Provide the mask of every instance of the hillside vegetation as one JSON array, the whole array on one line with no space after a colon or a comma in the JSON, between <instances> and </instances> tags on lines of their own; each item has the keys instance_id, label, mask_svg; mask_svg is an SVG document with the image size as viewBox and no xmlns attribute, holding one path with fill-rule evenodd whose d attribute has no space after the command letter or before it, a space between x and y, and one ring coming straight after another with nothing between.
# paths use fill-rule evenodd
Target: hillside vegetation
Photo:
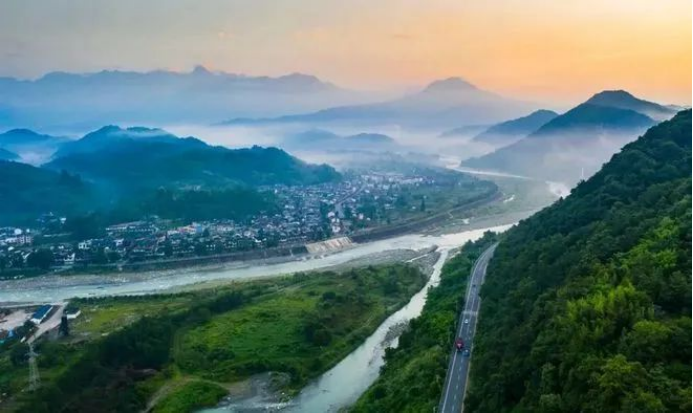
<instances>
[{"instance_id":1,"label":"hillside vegetation","mask_svg":"<svg viewBox=\"0 0 693 413\"><path fill-rule=\"evenodd\" d=\"M440 284L429 292L428 298L421 315L411 321L399 340L399 347L386 349L385 363L378 378L350 410L354 412L431 412L438 404L444 383L450 350L455 337L456 321L464 302L467 281L474 263L484 250L495 242L496 235L489 232L480 240L465 245L460 252L446 263L442 271Z\"/></svg>"},{"instance_id":2,"label":"hillside vegetation","mask_svg":"<svg viewBox=\"0 0 693 413\"><path fill-rule=\"evenodd\" d=\"M92 187L87 183L83 182L79 176L46 170L21 163L8 161L0 161L0 225L20 221L34 221L40 214L50 211L59 211L67 213L85 213L91 206L95 205L96 195Z\"/></svg>"},{"instance_id":3,"label":"hillside vegetation","mask_svg":"<svg viewBox=\"0 0 693 413\"><path fill-rule=\"evenodd\" d=\"M56 155L54 160L45 165L46 168L77 173L98 184L120 192L164 187L202 187L213 188L237 185L255 186L277 184L298 185L328 182L339 179L340 175L330 166L308 164L292 156L280 149L255 146L251 148L235 149L211 146L195 138L179 138L160 129L136 128L123 129L115 126L107 126L86 135L81 139L65 145Z\"/></svg>"},{"instance_id":4,"label":"hillside vegetation","mask_svg":"<svg viewBox=\"0 0 693 413\"><path fill-rule=\"evenodd\" d=\"M45 412L129 412L142 410L158 389L164 389L154 410L164 412L188 412L204 406L214 405L225 393L229 383L245 379L256 373L283 372L288 379L281 391L295 392L311 379L330 368L362 342L390 314L407 302L426 283L426 275L411 266L395 265L354 269L341 273L330 272L302 274L270 280L243 283L235 286L171 295L74 300L70 305L79 307L84 314L72 325L72 337L40 342L36 347L42 386L37 392L27 393L29 368L26 358L27 346L14 339L0 347L0 366L4 372L0 379L0 411Z\"/></svg>"},{"instance_id":5,"label":"hillside vegetation","mask_svg":"<svg viewBox=\"0 0 693 413\"><path fill-rule=\"evenodd\" d=\"M650 129L643 137L628 145L588 181L580 183L569 197L544 210L507 232L490 263L487 279L481 291L483 298L465 412L690 412L691 404L691 110Z\"/></svg>"},{"instance_id":6,"label":"hillside vegetation","mask_svg":"<svg viewBox=\"0 0 693 413\"><path fill-rule=\"evenodd\" d=\"M49 212L70 218L82 218L91 213L101 225L136 220L152 215L173 219L192 220L228 219L241 220L262 212L272 213L277 206L271 193L257 187L268 185L309 185L337 181L342 176L330 166L305 163L280 149L257 147L238 149L211 146L195 138L180 138L163 130L140 127L123 128L108 125L74 141L63 141L53 160L38 168L23 163L0 161L0 194L0 224L33 224L40 214ZM23 130L4 134L6 140L20 132L22 136L36 136L37 145L54 138Z\"/></svg>"}]
</instances>

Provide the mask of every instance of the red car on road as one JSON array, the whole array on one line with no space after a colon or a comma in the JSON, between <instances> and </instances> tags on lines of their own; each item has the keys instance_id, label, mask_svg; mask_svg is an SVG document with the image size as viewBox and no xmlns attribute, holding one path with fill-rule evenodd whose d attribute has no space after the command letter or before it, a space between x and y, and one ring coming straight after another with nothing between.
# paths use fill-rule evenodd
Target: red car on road
<instances>
[{"instance_id":1,"label":"red car on road","mask_svg":"<svg viewBox=\"0 0 693 413\"><path fill-rule=\"evenodd\" d=\"M457 338L455 342L455 346L457 350L457 351L461 351L464 347L464 342L461 338Z\"/></svg>"}]
</instances>

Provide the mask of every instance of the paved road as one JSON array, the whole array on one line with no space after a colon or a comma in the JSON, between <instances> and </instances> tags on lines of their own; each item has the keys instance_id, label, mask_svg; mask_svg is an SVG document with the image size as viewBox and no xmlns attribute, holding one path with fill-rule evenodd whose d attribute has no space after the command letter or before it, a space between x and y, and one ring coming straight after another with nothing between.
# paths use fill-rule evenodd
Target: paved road
<instances>
[{"instance_id":1,"label":"paved road","mask_svg":"<svg viewBox=\"0 0 693 413\"><path fill-rule=\"evenodd\" d=\"M457 336L464 340L465 348L470 349L476 329L477 315L481 301L479 296L478 291L485 278L488 263L492 256L497 244L494 244L482 253L473 267L467 289L465 306L459 318ZM443 393L437 411L443 413L458 413L463 411L463 402L466 391L471 357L464 356L462 351L458 352L454 347L454 343L450 342L452 350L446 379L443 389Z\"/></svg>"}]
</instances>

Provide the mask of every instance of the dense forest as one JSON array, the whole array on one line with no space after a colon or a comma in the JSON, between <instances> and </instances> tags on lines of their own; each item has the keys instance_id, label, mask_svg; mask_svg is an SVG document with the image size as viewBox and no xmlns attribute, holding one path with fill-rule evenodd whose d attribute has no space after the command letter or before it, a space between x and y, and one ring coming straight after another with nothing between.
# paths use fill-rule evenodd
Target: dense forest
<instances>
[{"instance_id":1,"label":"dense forest","mask_svg":"<svg viewBox=\"0 0 693 413\"><path fill-rule=\"evenodd\" d=\"M91 182L87 182L78 175L62 171L58 172L13 161L0 161L0 225L34 224L40 215L49 212L68 217L68 229L77 237L98 237L104 226L121 222L137 220L150 215L156 215L168 219L179 219L184 221L222 219L232 219L241 221L260 212L272 212L278 209L274 195L268 191L260 191L250 186L234 185L219 189L181 189L162 187L157 188L151 187L128 191L118 196Z\"/></svg>"},{"instance_id":2,"label":"dense forest","mask_svg":"<svg viewBox=\"0 0 693 413\"><path fill-rule=\"evenodd\" d=\"M308 164L279 149L271 147L266 148L255 146L251 148L233 149L210 146L193 138L169 138L164 139L110 140L94 151L70 153L60 156L46 164L45 168L76 173L112 191L127 193L144 188L171 187L196 187L215 188L239 185L255 186L276 184L303 185L335 181L341 177L331 166Z\"/></svg>"},{"instance_id":3,"label":"dense forest","mask_svg":"<svg viewBox=\"0 0 693 413\"><path fill-rule=\"evenodd\" d=\"M97 197L93 187L82 181L80 177L66 172L56 172L17 162L0 160L0 225L17 222L34 221L40 214L50 211L60 211L66 213L79 214L87 211L97 203Z\"/></svg>"},{"instance_id":4,"label":"dense forest","mask_svg":"<svg viewBox=\"0 0 693 413\"><path fill-rule=\"evenodd\" d=\"M489 266L487 279L481 291L483 299L468 392L465 407L468 412L691 412L691 113L689 109L652 128L638 140L627 145L590 179L579 184L569 196L521 223L505 234Z\"/></svg>"},{"instance_id":5,"label":"dense forest","mask_svg":"<svg viewBox=\"0 0 693 413\"><path fill-rule=\"evenodd\" d=\"M468 278L474 263L484 250L495 242L497 236L489 232L479 241L466 244L459 253L447 262L443 268L439 285L430 290L427 301L421 315L410 322L406 330L401 336L397 348L387 348L385 355L385 363L377 380L349 411L356 412L431 412L438 404L445 379L450 351L455 336L456 324L460 310L464 305L464 298Z\"/></svg>"}]
</instances>

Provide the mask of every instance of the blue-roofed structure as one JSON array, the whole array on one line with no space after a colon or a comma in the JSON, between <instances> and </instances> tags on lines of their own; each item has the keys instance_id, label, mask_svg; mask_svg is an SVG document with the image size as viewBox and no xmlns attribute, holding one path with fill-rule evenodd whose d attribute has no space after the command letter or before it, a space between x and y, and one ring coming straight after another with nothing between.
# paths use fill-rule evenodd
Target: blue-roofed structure
<instances>
[{"instance_id":1,"label":"blue-roofed structure","mask_svg":"<svg viewBox=\"0 0 693 413\"><path fill-rule=\"evenodd\" d=\"M52 308L52 306L47 304L46 305L42 305L32 316L30 320L32 322L37 325L41 323L47 316Z\"/></svg>"}]
</instances>

